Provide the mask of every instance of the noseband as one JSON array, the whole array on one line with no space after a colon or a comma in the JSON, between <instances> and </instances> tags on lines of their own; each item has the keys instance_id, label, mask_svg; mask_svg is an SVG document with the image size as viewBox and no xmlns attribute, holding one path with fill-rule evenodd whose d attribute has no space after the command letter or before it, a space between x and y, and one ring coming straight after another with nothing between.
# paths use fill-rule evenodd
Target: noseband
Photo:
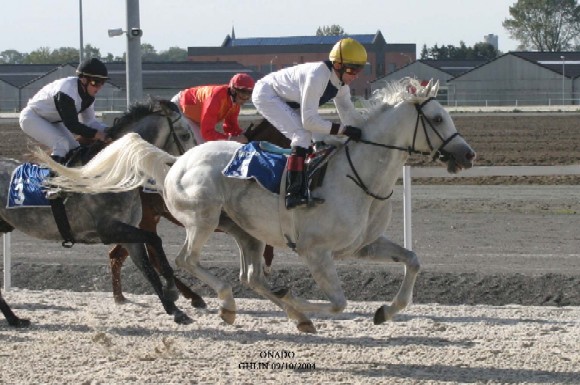
<instances>
[{"instance_id":1,"label":"noseband","mask_svg":"<svg viewBox=\"0 0 580 385\"><path fill-rule=\"evenodd\" d=\"M460 135L457 131L445 140L434 126L430 119L423 113L423 108L426 104L435 99L434 97L430 97L420 104L415 104L417 115L413 137L413 141L411 146L405 147L390 145L363 140L357 141L360 143L407 152L409 155L414 154L418 154L427 156L431 156L434 161L437 158L444 162L451 158L451 154L443 149L456 137ZM386 196L380 196L371 192L361 179L356 170L352 161L348 145L350 138L345 144L345 149L350 168L355 176L347 175L347 178L351 179L358 186L368 195L379 200L384 200L388 199L392 196L393 192ZM419 121L421 123L427 143L431 151L429 152L418 151L415 147L417 136L419 129ZM436 150L433 146L427 131L427 125L435 133L442 143Z\"/></svg>"}]
</instances>

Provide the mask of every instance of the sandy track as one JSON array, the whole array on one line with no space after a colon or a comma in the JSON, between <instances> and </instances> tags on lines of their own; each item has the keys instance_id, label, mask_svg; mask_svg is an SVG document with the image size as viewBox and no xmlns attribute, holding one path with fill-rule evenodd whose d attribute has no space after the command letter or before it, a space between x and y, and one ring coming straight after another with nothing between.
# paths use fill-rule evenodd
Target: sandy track
<instances>
[{"instance_id":1,"label":"sandy track","mask_svg":"<svg viewBox=\"0 0 580 385\"><path fill-rule=\"evenodd\" d=\"M31 329L15 330L0 321L0 360L2 367L0 383L64 383L87 384L110 383L201 383L240 384L273 383L312 383L391 384L522 383L577 384L580 379L580 358L577 343L580 338L580 307L469 306L413 305L393 322L378 326L372 325L372 313L382 304L375 302L351 302L343 314L312 319L319 330L317 335L301 335L276 307L265 300L238 299L239 316L234 326L224 324L216 314L217 301L210 298L208 311L187 311L195 321L187 326L174 325L153 296L130 295L131 302L122 306L113 304L107 292L78 293L57 291L31 291L18 289L10 293L11 303L20 316L34 318ZM295 369L301 363L303 370Z\"/></svg>"}]
</instances>

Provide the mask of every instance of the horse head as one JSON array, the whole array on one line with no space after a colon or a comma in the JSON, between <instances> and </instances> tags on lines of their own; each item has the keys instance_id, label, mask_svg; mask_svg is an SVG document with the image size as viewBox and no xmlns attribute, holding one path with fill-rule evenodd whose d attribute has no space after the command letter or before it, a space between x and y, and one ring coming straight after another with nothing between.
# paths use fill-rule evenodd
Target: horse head
<instances>
[{"instance_id":1,"label":"horse head","mask_svg":"<svg viewBox=\"0 0 580 385\"><path fill-rule=\"evenodd\" d=\"M433 160L438 160L446 164L448 172L455 173L473 166L476 154L459 133L456 128L450 115L436 99L439 83L432 80L425 85L413 78L404 78L398 82L392 83L375 94L375 106L377 99L383 112L385 109L384 104L396 105L385 116L399 115L391 120L406 123L399 125L400 130L405 130L405 134L399 132L395 133L388 129L383 133L392 141L393 135L402 138L403 143L397 140L398 146L392 146L408 152L431 156ZM375 128L371 128L368 133L372 135ZM386 122L386 126L391 126Z\"/></svg>"},{"instance_id":2,"label":"horse head","mask_svg":"<svg viewBox=\"0 0 580 385\"><path fill-rule=\"evenodd\" d=\"M107 130L108 136L115 140L128 133L133 132L138 133L143 139L161 149L173 155L181 155L196 144L194 136L189 125L183 118L179 110L175 104L170 101L161 99L150 98L147 102L138 102L131 106L125 114L116 120L113 126Z\"/></svg>"}]
</instances>

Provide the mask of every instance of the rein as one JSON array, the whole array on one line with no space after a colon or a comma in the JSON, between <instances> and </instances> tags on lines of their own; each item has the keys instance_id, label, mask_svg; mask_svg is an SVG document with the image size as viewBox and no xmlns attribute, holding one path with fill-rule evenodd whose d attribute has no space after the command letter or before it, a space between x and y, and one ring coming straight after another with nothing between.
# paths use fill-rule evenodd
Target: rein
<instances>
[{"instance_id":1,"label":"rein","mask_svg":"<svg viewBox=\"0 0 580 385\"><path fill-rule=\"evenodd\" d=\"M457 132L445 140L431 122L425 115L422 108L430 101L436 99L432 96L420 104L415 104L417 112L417 117L414 130L412 145L407 147L383 144L365 140L360 140L357 142L369 145L406 152L410 155L415 154L431 156L434 161L437 157L443 161L449 159L450 155L443 148L456 137L461 135ZM352 161L348 145L350 141L350 139L345 142L345 149L350 168L354 175L346 175L352 181L368 195L377 200L387 200L393 195L394 191L386 196L382 196L372 193L361 179ZM418 151L415 147L416 140L419 129L419 122L421 122L427 143L431 151L430 152ZM442 142L442 143L436 150L433 146L427 132L427 124Z\"/></svg>"},{"instance_id":2,"label":"rein","mask_svg":"<svg viewBox=\"0 0 580 385\"><path fill-rule=\"evenodd\" d=\"M174 124L182 118L182 116L181 112L176 112L178 113L178 117L176 119L172 120L169 115L165 109L163 109L154 113L165 117L168 123L170 131L170 134L174 141L178 149L179 153L179 155L183 155L185 152L185 150L175 131Z\"/></svg>"}]
</instances>

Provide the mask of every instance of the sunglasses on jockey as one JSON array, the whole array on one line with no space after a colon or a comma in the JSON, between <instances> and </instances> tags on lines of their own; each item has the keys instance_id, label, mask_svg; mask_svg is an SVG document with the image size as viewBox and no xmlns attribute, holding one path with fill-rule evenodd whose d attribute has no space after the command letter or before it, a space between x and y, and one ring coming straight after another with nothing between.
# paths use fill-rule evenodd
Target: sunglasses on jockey
<instances>
[{"instance_id":1,"label":"sunglasses on jockey","mask_svg":"<svg viewBox=\"0 0 580 385\"><path fill-rule=\"evenodd\" d=\"M346 74L354 76L359 74L363 69L365 65L349 64L342 64L342 69Z\"/></svg>"}]
</instances>

